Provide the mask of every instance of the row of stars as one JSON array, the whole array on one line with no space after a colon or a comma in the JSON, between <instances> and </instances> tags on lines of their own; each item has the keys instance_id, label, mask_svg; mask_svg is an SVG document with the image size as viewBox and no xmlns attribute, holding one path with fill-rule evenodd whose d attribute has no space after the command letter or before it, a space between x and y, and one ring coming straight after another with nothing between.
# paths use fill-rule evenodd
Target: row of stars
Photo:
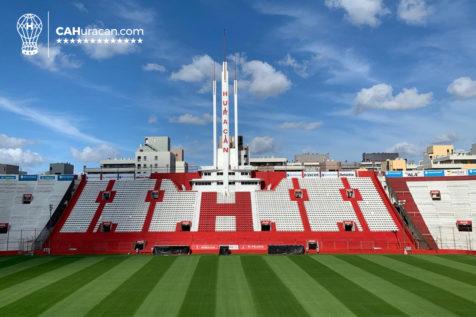
<instances>
[{"instance_id":1,"label":"row of stars","mask_svg":"<svg viewBox=\"0 0 476 317\"><path fill-rule=\"evenodd\" d=\"M112 39L106 38L103 39L99 38L100 39L90 38L91 39L86 38L82 39L80 38L74 39L76 38L67 39L69 38L58 38L57 40L56 38L56 43L61 44L61 43L68 44L90 44L88 43L95 44L127 44L131 43L133 44L137 43L139 44L143 43L143 39L141 38L136 39L134 38L123 38L125 39L120 38L116 39L117 38L110 38Z\"/></svg>"}]
</instances>

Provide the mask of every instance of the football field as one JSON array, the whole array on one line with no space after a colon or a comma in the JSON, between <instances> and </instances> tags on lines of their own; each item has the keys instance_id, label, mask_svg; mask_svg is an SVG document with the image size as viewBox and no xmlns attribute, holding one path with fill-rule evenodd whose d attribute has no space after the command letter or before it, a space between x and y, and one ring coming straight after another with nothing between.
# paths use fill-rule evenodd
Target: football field
<instances>
[{"instance_id":1,"label":"football field","mask_svg":"<svg viewBox=\"0 0 476 317\"><path fill-rule=\"evenodd\" d=\"M0 257L0 316L97 316L101 315L118 316L311 316L373 316L396 315L429 316L476 316L476 257L459 255L446 256L360 255L268 256L172 256L168 257L148 256L119 256L72 256L38 257L28 256Z\"/></svg>"}]
</instances>

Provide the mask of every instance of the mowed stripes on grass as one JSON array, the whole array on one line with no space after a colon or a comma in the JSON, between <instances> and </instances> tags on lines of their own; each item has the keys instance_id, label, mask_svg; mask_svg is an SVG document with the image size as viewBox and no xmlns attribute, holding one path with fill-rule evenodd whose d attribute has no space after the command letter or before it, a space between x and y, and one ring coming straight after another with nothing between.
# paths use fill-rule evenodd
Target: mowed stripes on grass
<instances>
[{"instance_id":1,"label":"mowed stripes on grass","mask_svg":"<svg viewBox=\"0 0 476 317\"><path fill-rule=\"evenodd\" d=\"M316 316L328 315L349 316L472 316L476 310L476 258L468 256L326 255L304 256L264 256L250 255L222 257L208 255L183 257L120 256L73 256L41 257L23 256L0 258L0 316L102 316L106 315L135 316Z\"/></svg>"}]
</instances>

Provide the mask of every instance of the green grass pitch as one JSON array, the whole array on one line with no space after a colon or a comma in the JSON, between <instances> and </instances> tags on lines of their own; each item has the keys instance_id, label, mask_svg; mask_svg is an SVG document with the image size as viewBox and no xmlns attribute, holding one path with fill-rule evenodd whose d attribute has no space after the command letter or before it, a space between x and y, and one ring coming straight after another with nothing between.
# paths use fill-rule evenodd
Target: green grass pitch
<instances>
[{"instance_id":1,"label":"green grass pitch","mask_svg":"<svg viewBox=\"0 0 476 317\"><path fill-rule=\"evenodd\" d=\"M167 257L117 255L113 256L22 256L0 257L0 316L210 316L375 316L398 315L421 316L476 316L476 257L459 255L438 256L426 255L413 256L393 255L326 255L304 256L273 256L235 255L222 257L206 255Z\"/></svg>"}]
</instances>

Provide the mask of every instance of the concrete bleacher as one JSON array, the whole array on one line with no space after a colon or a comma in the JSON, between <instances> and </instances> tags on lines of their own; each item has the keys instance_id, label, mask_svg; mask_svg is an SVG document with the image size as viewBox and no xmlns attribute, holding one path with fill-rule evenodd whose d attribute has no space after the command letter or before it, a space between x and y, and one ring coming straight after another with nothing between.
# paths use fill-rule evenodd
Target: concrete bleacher
<instances>
[{"instance_id":1,"label":"concrete bleacher","mask_svg":"<svg viewBox=\"0 0 476 317\"><path fill-rule=\"evenodd\" d=\"M423 181L406 181L408 189L420 214L424 221L435 242L440 249L449 249L476 250L476 231L468 232L459 231L456 225L457 221L472 221L474 226L476 219L476 180L434 180L427 179ZM441 200L433 200L430 193L432 191L439 191L441 194Z\"/></svg>"},{"instance_id":2,"label":"concrete bleacher","mask_svg":"<svg viewBox=\"0 0 476 317\"><path fill-rule=\"evenodd\" d=\"M273 190L264 190L255 192L255 201L258 215L260 221L270 221L275 223L276 231L290 231L288 232L304 231L303 225L299 210L298 205L295 201L291 201L289 190L293 188L292 179L283 179L277 187Z\"/></svg>"},{"instance_id":3,"label":"concrete bleacher","mask_svg":"<svg viewBox=\"0 0 476 317\"><path fill-rule=\"evenodd\" d=\"M53 179L30 181L8 180L0 180L0 223L8 223L9 227L8 232L4 234L0 234L0 251L7 251L18 250L29 251L32 244L45 227L50 218L51 214L55 211L62 200L71 184L71 181L57 181L54 176ZM32 194L32 200L30 204L23 204L23 194Z\"/></svg>"}]
</instances>

